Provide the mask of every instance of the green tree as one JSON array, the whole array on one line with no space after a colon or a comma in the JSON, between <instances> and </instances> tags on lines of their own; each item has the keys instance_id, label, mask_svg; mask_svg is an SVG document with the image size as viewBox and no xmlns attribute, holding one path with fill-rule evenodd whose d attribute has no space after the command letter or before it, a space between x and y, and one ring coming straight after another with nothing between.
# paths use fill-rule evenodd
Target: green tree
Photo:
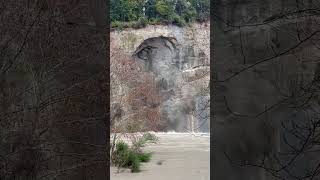
<instances>
[{"instance_id":1,"label":"green tree","mask_svg":"<svg viewBox=\"0 0 320 180\"><path fill-rule=\"evenodd\" d=\"M111 6L110 10L110 14L111 22L119 21L124 22L137 21L139 18L144 17L143 7L145 6L145 0L111 0L110 4Z\"/></svg>"},{"instance_id":2,"label":"green tree","mask_svg":"<svg viewBox=\"0 0 320 180\"><path fill-rule=\"evenodd\" d=\"M197 16L196 15L196 20L199 21L205 21L209 19L210 15L210 1L208 0L190 0L191 3L194 8L195 8Z\"/></svg>"},{"instance_id":3,"label":"green tree","mask_svg":"<svg viewBox=\"0 0 320 180\"><path fill-rule=\"evenodd\" d=\"M184 0L177 0L176 3L175 7L175 11L179 16L183 15L183 13L187 7L187 2Z\"/></svg>"},{"instance_id":4,"label":"green tree","mask_svg":"<svg viewBox=\"0 0 320 180\"><path fill-rule=\"evenodd\" d=\"M157 18L156 5L156 0L148 0L146 3L145 7L146 9L145 14L148 19L155 18Z\"/></svg>"},{"instance_id":5,"label":"green tree","mask_svg":"<svg viewBox=\"0 0 320 180\"><path fill-rule=\"evenodd\" d=\"M195 9L189 1L183 0L177 0L175 6L175 10L176 14L182 18L185 22L191 22L195 20L197 15Z\"/></svg>"},{"instance_id":6,"label":"green tree","mask_svg":"<svg viewBox=\"0 0 320 180\"><path fill-rule=\"evenodd\" d=\"M156 12L159 13L164 20L169 20L167 21L172 22L173 18L175 14L174 9L174 5L172 1L166 0L158 0L156 3Z\"/></svg>"},{"instance_id":7,"label":"green tree","mask_svg":"<svg viewBox=\"0 0 320 180\"><path fill-rule=\"evenodd\" d=\"M121 6L120 1L116 0L111 0L110 3L110 18L111 22L123 20L121 18L122 10Z\"/></svg>"},{"instance_id":8,"label":"green tree","mask_svg":"<svg viewBox=\"0 0 320 180\"><path fill-rule=\"evenodd\" d=\"M136 21L140 18L145 16L144 15L143 7L145 7L145 0L133 0L127 1L129 0L122 0L128 2L127 5L129 6L127 7L128 19L130 21Z\"/></svg>"}]
</instances>

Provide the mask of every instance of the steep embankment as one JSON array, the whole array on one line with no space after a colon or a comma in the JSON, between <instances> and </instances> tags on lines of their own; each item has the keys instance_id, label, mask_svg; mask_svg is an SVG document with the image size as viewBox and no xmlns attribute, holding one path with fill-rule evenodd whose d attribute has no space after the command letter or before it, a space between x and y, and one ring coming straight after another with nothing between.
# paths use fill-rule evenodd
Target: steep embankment
<instances>
[{"instance_id":1,"label":"steep embankment","mask_svg":"<svg viewBox=\"0 0 320 180\"><path fill-rule=\"evenodd\" d=\"M184 27L156 25L151 25L141 29L126 29L122 31L115 31L111 32L111 38L113 43L117 44L124 53L134 57L135 60L142 62L145 66L145 70L152 71L155 75L155 80L158 85L160 93L163 98L161 105L161 112L166 120L167 126L167 130L182 131L198 131L209 132L209 87L208 89L210 70L209 72L210 55L209 42L210 44L209 31L210 23L195 23Z\"/></svg>"}]
</instances>

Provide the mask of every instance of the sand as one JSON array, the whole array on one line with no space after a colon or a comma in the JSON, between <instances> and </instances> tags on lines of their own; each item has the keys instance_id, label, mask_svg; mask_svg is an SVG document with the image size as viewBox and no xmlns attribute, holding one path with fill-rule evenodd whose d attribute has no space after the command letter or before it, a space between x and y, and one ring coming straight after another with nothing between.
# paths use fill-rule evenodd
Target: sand
<instances>
[{"instance_id":1,"label":"sand","mask_svg":"<svg viewBox=\"0 0 320 180\"><path fill-rule=\"evenodd\" d=\"M209 135L197 134L195 136L187 133L158 133L159 143L150 145L144 148L146 151L153 152L153 156L151 161L142 165L142 171L138 173L132 173L128 170L118 173L116 167L111 167L110 171L111 175L111 180L209 180L210 178L210 139Z\"/></svg>"}]
</instances>

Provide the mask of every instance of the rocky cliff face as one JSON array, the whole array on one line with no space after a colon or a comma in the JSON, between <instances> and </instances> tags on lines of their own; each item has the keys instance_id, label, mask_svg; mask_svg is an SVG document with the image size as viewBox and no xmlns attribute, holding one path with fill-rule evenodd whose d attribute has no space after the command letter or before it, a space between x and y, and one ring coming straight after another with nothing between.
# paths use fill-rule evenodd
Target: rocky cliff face
<instances>
[{"instance_id":1,"label":"rocky cliff face","mask_svg":"<svg viewBox=\"0 0 320 180\"><path fill-rule=\"evenodd\" d=\"M209 58L210 54L209 43L209 31L210 23L204 23L202 24L193 24L187 27L167 26L158 25L154 26L148 26L142 29L128 29L121 31L117 31L111 32L111 38L120 46L124 53L131 55L135 61L141 61L145 66L145 70L152 71L155 75L155 81L162 97L163 101L161 105L161 112L167 119L168 130L181 131L200 131L209 132L209 86Z\"/></svg>"}]
</instances>

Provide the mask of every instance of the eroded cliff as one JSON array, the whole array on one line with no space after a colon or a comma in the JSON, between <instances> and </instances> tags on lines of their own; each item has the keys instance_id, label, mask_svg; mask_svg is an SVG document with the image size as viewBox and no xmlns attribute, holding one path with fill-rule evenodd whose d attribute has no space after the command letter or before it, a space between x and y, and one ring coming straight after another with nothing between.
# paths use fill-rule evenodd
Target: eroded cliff
<instances>
[{"instance_id":1,"label":"eroded cliff","mask_svg":"<svg viewBox=\"0 0 320 180\"><path fill-rule=\"evenodd\" d=\"M160 92L162 99L160 111L167 124L166 130L172 130L182 132L195 131L209 132L209 77L210 73L209 69L210 59L209 61L210 52L209 45L210 41L209 34L210 23L203 23L201 24L195 23L185 27L156 25L147 27L142 29L126 29L122 31L115 31L111 32L111 38L113 42L119 46L121 51L126 54L132 56L133 60L144 64L144 70L151 72L155 75L154 79Z\"/></svg>"}]
</instances>

